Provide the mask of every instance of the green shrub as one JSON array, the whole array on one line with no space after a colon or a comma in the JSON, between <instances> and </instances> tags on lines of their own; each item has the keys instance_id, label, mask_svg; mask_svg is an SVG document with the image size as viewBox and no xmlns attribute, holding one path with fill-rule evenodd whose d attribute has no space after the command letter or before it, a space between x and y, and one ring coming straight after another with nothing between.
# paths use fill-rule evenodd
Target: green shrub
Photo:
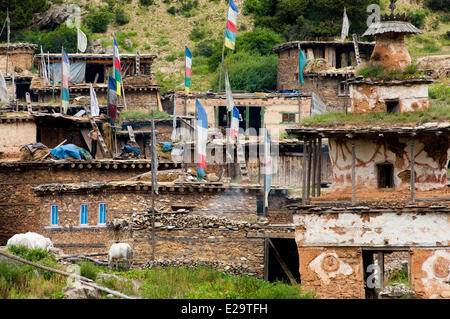
<instances>
[{"instance_id":1,"label":"green shrub","mask_svg":"<svg viewBox=\"0 0 450 319\"><path fill-rule=\"evenodd\" d=\"M429 97L433 99L438 99L442 101L445 101L450 100L450 86L449 86L445 84L435 83L429 87Z\"/></svg>"},{"instance_id":2,"label":"green shrub","mask_svg":"<svg viewBox=\"0 0 450 319\"><path fill-rule=\"evenodd\" d=\"M224 62L227 66L231 88L234 90L241 90L250 92L265 91L271 91L276 89L277 79L277 54L262 56L257 53L239 52L227 57ZM219 76L219 72L216 70L216 74L211 84L213 88L218 88ZM222 78L222 85L224 85L224 81Z\"/></svg>"},{"instance_id":3,"label":"green shrub","mask_svg":"<svg viewBox=\"0 0 450 319\"><path fill-rule=\"evenodd\" d=\"M365 66L364 66L357 71L357 75L359 76L363 76L365 78L379 78L384 76L385 74L385 68L379 65L375 65L369 64Z\"/></svg>"},{"instance_id":4,"label":"green shrub","mask_svg":"<svg viewBox=\"0 0 450 319\"><path fill-rule=\"evenodd\" d=\"M47 257L49 253L42 249L28 249L27 247L23 246L17 246L13 245L8 248L12 253L27 260L34 262L36 262Z\"/></svg>"},{"instance_id":5,"label":"green shrub","mask_svg":"<svg viewBox=\"0 0 450 319\"><path fill-rule=\"evenodd\" d=\"M196 56L210 57L212 54L213 46L215 41L211 39L205 39L197 44L193 53Z\"/></svg>"},{"instance_id":6,"label":"green shrub","mask_svg":"<svg viewBox=\"0 0 450 319\"><path fill-rule=\"evenodd\" d=\"M139 0L139 5L144 6L149 6L154 4L154 0Z\"/></svg>"},{"instance_id":7,"label":"green shrub","mask_svg":"<svg viewBox=\"0 0 450 319\"><path fill-rule=\"evenodd\" d=\"M426 0L425 5L429 8L436 11L440 10L448 12L449 10L450 12L450 0Z\"/></svg>"},{"instance_id":8,"label":"green shrub","mask_svg":"<svg viewBox=\"0 0 450 319\"><path fill-rule=\"evenodd\" d=\"M95 281L98 273L99 271L97 267L91 262L87 261L85 261L81 263L80 268L80 275L86 277Z\"/></svg>"},{"instance_id":9,"label":"green shrub","mask_svg":"<svg viewBox=\"0 0 450 319\"><path fill-rule=\"evenodd\" d=\"M123 9L119 8L120 9L116 9L115 14L115 18L116 24L120 25L121 26L129 23L130 21L130 17L128 14L127 15Z\"/></svg>"},{"instance_id":10,"label":"green shrub","mask_svg":"<svg viewBox=\"0 0 450 319\"><path fill-rule=\"evenodd\" d=\"M114 18L114 14L106 6L104 7L90 8L88 15L85 17L86 24L91 31L95 33L102 33L106 32L109 24Z\"/></svg>"},{"instance_id":11,"label":"green shrub","mask_svg":"<svg viewBox=\"0 0 450 319\"><path fill-rule=\"evenodd\" d=\"M49 9L50 5L46 0L17 0L13 1L0 1L0 20L2 25L6 18L7 12L7 8L9 9L10 25L12 31L16 30L20 30L28 26L32 20L35 13L43 14ZM6 41L7 33L5 28L2 34L2 39Z\"/></svg>"},{"instance_id":12,"label":"green shrub","mask_svg":"<svg viewBox=\"0 0 450 319\"><path fill-rule=\"evenodd\" d=\"M418 28L422 28L424 25L426 17L426 13L423 11L419 9L412 13L411 14L411 23Z\"/></svg>"},{"instance_id":13,"label":"green shrub","mask_svg":"<svg viewBox=\"0 0 450 319\"><path fill-rule=\"evenodd\" d=\"M195 26L192 30L190 34L189 33L189 37L192 41L196 42L203 39L204 38L206 34L206 30L205 29L198 26Z\"/></svg>"},{"instance_id":14,"label":"green shrub","mask_svg":"<svg viewBox=\"0 0 450 319\"><path fill-rule=\"evenodd\" d=\"M176 8L173 6L172 6L168 8L167 11L169 14L175 15L176 13Z\"/></svg>"}]
</instances>

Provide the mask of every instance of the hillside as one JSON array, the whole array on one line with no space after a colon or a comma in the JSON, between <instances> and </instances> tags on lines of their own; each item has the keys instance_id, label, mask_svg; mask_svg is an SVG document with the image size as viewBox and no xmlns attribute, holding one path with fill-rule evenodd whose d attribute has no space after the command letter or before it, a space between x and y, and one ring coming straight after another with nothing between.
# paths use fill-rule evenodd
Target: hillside
<instances>
[{"instance_id":1,"label":"hillside","mask_svg":"<svg viewBox=\"0 0 450 319\"><path fill-rule=\"evenodd\" d=\"M95 40L105 47L111 46L113 32L118 40L120 52L134 53L137 48L142 53L158 54L153 70L159 84L163 85L163 92L169 90L182 90L184 85L184 45L188 45L194 55L193 64L192 91L203 91L211 88L213 79L217 79L217 65L220 60L221 40L223 38L229 0L71 0L67 1L53 0L46 2L56 6L75 4L81 7L82 27L87 30L90 40ZM294 39L301 39L305 37L316 37L322 33L330 35L340 31L342 12L332 9L342 6L336 2L326 2L323 10L326 14L326 21L322 21L324 13L318 13L316 7L320 4L305 0L274 0L270 2L262 0L234 0L239 10L236 50L233 57L229 57L229 73L240 74L249 72L237 67L238 64L256 60L259 56L251 56L251 51L256 50L259 55L273 55L264 61L256 62L252 66L262 70L277 59L270 50L271 45ZM448 11L433 11L423 4L428 0L398 0L396 12L405 12L413 14L413 22L425 33L406 37L406 42L413 59L424 56L450 54L450 15ZM104 8L100 16L110 15L111 21L103 32L94 32L86 21L92 13L92 9ZM352 3L352 7L347 6L350 22L350 34L357 25L359 30L365 28L364 18L369 14ZM389 0L379 0L382 15L389 11ZM276 65L272 65L270 79L276 87ZM117 10L121 10L123 16L128 16L127 20L119 24L117 20ZM297 20L303 23L292 26L290 20L302 14ZM230 76L232 87L236 87L239 81ZM36 33L34 37L22 36L19 40L36 39ZM259 76L256 71L249 81L255 81ZM253 29L256 33L245 38ZM305 25L305 21L316 25L312 26ZM43 31L36 31L38 35L47 32ZM314 28L313 34L305 35ZM32 26L23 30L33 30ZM48 37L46 41L51 42L52 38ZM209 52L200 54L200 50ZM36 16L43 15L39 11Z\"/></svg>"}]
</instances>

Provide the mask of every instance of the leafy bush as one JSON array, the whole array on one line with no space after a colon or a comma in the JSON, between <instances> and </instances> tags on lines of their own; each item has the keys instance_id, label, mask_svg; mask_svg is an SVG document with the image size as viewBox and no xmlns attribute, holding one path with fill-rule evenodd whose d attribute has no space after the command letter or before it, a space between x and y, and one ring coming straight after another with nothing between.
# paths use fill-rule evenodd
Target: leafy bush
<instances>
[{"instance_id":1,"label":"leafy bush","mask_svg":"<svg viewBox=\"0 0 450 319\"><path fill-rule=\"evenodd\" d=\"M445 101L450 100L450 86L449 86L445 84L435 83L429 87L429 97L433 99L438 99L442 101Z\"/></svg>"},{"instance_id":2,"label":"leafy bush","mask_svg":"<svg viewBox=\"0 0 450 319\"><path fill-rule=\"evenodd\" d=\"M425 5L429 8L436 11L439 10L446 11L446 12L450 11L450 0L426 0Z\"/></svg>"},{"instance_id":3,"label":"leafy bush","mask_svg":"<svg viewBox=\"0 0 450 319\"><path fill-rule=\"evenodd\" d=\"M167 11L169 14L175 15L177 11L175 7L173 6L172 6L168 8Z\"/></svg>"},{"instance_id":4,"label":"leafy bush","mask_svg":"<svg viewBox=\"0 0 450 319\"><path fill-rule=\"evenodd\" d=\"M9 247L9 251L18 256L30 261L35 262L45 258L49 255L48 254L45 250L41 249L28 249L27 247L23 246L14 246L14 245Z\"/></svg>"},{"instance_id":5,"label":"leafy bush","mask_svg":"<svg viewBox=\"0 0 450 319\"><path fill-rule=\"evenodd\" d=\"M231 86L233 90L241 90L251 92L262 91L267 90L272 91L276 89L277 77L277 54L262 56L257 53L238 52L226 58L224 62L227 66ZM219 77L219 72L217 70L211 86L218 89ZM224 82L222 79L222 86Z\"/></svg>"},{"instance_id":6,"label":"leafy bush","mask_svg":"<svg viewBox=\"0 0 450 319\"><path fill-rule=\"evenodd\" d=\"M212 54L213 50L213 46L215 41L211 39L205 39L197 44L193 52L194 55L197 56L210 57Z\"/></svg>"},{"instance_id":7,"label":"leafy bush","mask_svg":"<svg viewBox=\"0 0 450 319\"><path fill-rule=\"evenodd\" d=\"M125 12L122 8L118 8L115 12L115 18L116 24L120 25L121 26L129 23L130 21L130 16L127 14Z\"/></svg>"},{"instance_id":8,"label":"leafy bush","mask_svg":"<svg viewBox=\"0 0 450 319\"><path fill-rule=\"evenodd\" d=\"M6 18L7 14L7 9L9 9L9 13L11 30L19 30L24 28L28 26L32 20L35 13L44 14L48 9L51 5L45 0L17 0L13 1L0 1L0 21L4 22ZM6 40L6 32L3 32L2 39Z\"/></svg>"},{"instance_id":9,"label":"leafy bush","mask_svg":"<svg viewBox=\"0 0 450 319\"><path fill-rule=\"evenodd\" d=\"M204 38L206 34L206 30L205 29L198 26L195 26L192 30L190 34L189 33L189 37L192 41L196 42L203 39Z\"/></svg>"},{"instance_id":10,"label":"leafy bush","mask_svg":"<svg viewBox=\"0 0 450 319\"><path fill-rule=\"evenodd\" d=\"M153 4L154 4L154 0L139 0L139 5L144 6L149 6Z\"/></svg>"},{"instance_id":11,"label":"leafy bush","mask_svg":"<svg viewBox=\"0 0 450 319\"><path fill-rule=\"evenodd\" d=\"M366 78L371 78L381 80L400 80L407 79L413 77L418 77L424 75L419 70L418 66L415 64L411 64L406 67L402 70L400 69L396 69L388 71L383 66L379 65L368 64L357 70L357 75Z\"/></svg>"},{"instance_id":12,"label":"leafy bush","mask_svg":"<svg viewBox=\"0 0 450 319\"><path fill-rule=\"evenodd\" d=\"M109 8L105 6L103 7L91 8L88 14L85 19L87 25L92 32L97 33L102 33L106 32L109 24L114 18L114 13L107 9Z\"/></svg>"},{"instance_id":13,"label":"leafy bush","mask_svg":"<svg viewBox=\"0 0 450 319\"><path fill-rule=\"evenodd\" d=\"M426 17L426 13L423 11L419 9L412 13L411 14L411 23L418 28L422 28L424 25Z\"/></svg>"},{"instance_id":14,"label":"leafy bush","mask_svg":"<svg viewBox=\"0 0 450 319\"><path fill-rule=\"evenodd\" d=\"M80 268L80 275L86 277L95 281L99 270L93 263L88 261L85 261L81 263Z\"/></svg>"},{"instance_id":15,"label":"leafy bush","mask_svg":"<svg viewBox=\"0 0 450 319\"><path fill-rule=\"evenodd\" d=\"M342 23L343 8L346 7L349 20L351 21L349 33L353 33L362 34L367 28L366 22L367 18L366 7L371 4L376 4L380 5L381 1L363 0L359 1L345 0L340 1L318 0L313 1L309 0L244 0L244 14L251 14L254 19L255 26L266 27L271 29L280 34L283 34L287 40L312 40L318 37L332 37L340 35Z\"/></svg>"}]
</instances>

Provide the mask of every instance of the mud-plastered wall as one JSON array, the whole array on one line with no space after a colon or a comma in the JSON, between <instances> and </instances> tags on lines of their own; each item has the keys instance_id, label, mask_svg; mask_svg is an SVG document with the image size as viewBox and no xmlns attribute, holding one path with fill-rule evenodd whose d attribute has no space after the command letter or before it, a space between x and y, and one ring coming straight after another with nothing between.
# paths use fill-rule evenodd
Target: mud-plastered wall
<instances>
[{"instance_id":1,"label":"mud-plastered wall","mask_svg":"<svg viewBox=\"0 0 450 319\"><path fill-rule=\"evenodd\" d=\"M378 139L355 139L355 159L356 187L371 188L378 188L377 164L389 163L393 165L394 188L410 187L411 165L410 150L411 140L406 138L382 137ZM427 190L446 186L447 167L450 156L450 142L445 136L416 137L414 144L415 187L420 190ZM329 152L333 170L333 179L332 188L337 189L351 187L352 182L351 177L352 159L351 140L329 138Z\"/></svg>"}]
</instances>

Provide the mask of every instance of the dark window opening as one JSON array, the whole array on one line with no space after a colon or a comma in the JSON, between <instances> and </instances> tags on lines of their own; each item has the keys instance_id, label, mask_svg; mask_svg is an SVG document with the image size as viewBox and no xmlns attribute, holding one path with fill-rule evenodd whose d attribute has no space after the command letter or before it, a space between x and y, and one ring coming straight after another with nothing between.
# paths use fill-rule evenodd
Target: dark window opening
<instances>
[{"instance_id":1,"label":"dark window opening","mask_svg":"<svg viewBox=\"0 0 450 319\"><path fill-rule=\"evenodd\" d=\"M387 101L386 104L386 109L387 113L399 113L399 102L397 101Z\"/></svg>"},{"instance_id":2,"label":"dark window opening","mask_svg":"<svg viewBox=\"0 0 450 319\"><path fill-rule=\"evenodd\" d=\"M97 74L98 74L98 78L96 83L104 83L104 79L105 75L104 72L104 66L101 64L86 64L85 82L88 83L94 83Z\"/></svg>"},{"instance_id":3,"label":"dark window opening","mask_svg":"<svg viewBox=\"0 0 450 319\"><path fill-rule=\"evenodd\" d=\"M249 114L247 118L247 107L245 106L237 106L239 113L239 128L245 132L249 127L253 129L249 130L249 135L254 135L259 136L262 121L261 117L262 117L262 107L249 107L248 110ZM226 106L218 106L218 127L227 128L227 117ZM247 119L248 117L248 127L247 126ZM229 122L231 125L231 117Z\"/></svg>"},{"instance_id":4,"label":"dark window opening","mask_svg":"<svg viewBox=\"0 0 450 319\"><path fill-rule=\"evenodd\" d=\"M377 166L378 184L378 188L393 188L394 186L394 169L393 164L389 163L386 163L382 164L378 164Z\"/></svg>"},{"instance_id":5,"label":"dark window opening","mask_svg":"<svg viewBox=\"0 0 450 319\"><path fill-rule=\"evenodd\" d=\"M280 281L291 283L290 279L283 268L282 263L285 265L297 283L300 283L299 260L298 250L295 239L277 238L265 238L265 253L264 260L265 258L264 267L264 279L271 282ZM276 250L270 245L269 240L271 241ZM279 259L279 258L281 258L281 263Z\"/></svg>"},{"instance_id":6,"label":"dark window opening","mask_svg":"<svg viewBox=\"0 0 450 319\"><path fill-rule=\"evenodd\" d=\"M38 102L38 95L33 93L30 89L30 83L17 83L16 86L16 96L17 100L24 101L25 103L26 99L26 93L29 92L30 94L31 102Z\"/></svg>"}]
</instances>

